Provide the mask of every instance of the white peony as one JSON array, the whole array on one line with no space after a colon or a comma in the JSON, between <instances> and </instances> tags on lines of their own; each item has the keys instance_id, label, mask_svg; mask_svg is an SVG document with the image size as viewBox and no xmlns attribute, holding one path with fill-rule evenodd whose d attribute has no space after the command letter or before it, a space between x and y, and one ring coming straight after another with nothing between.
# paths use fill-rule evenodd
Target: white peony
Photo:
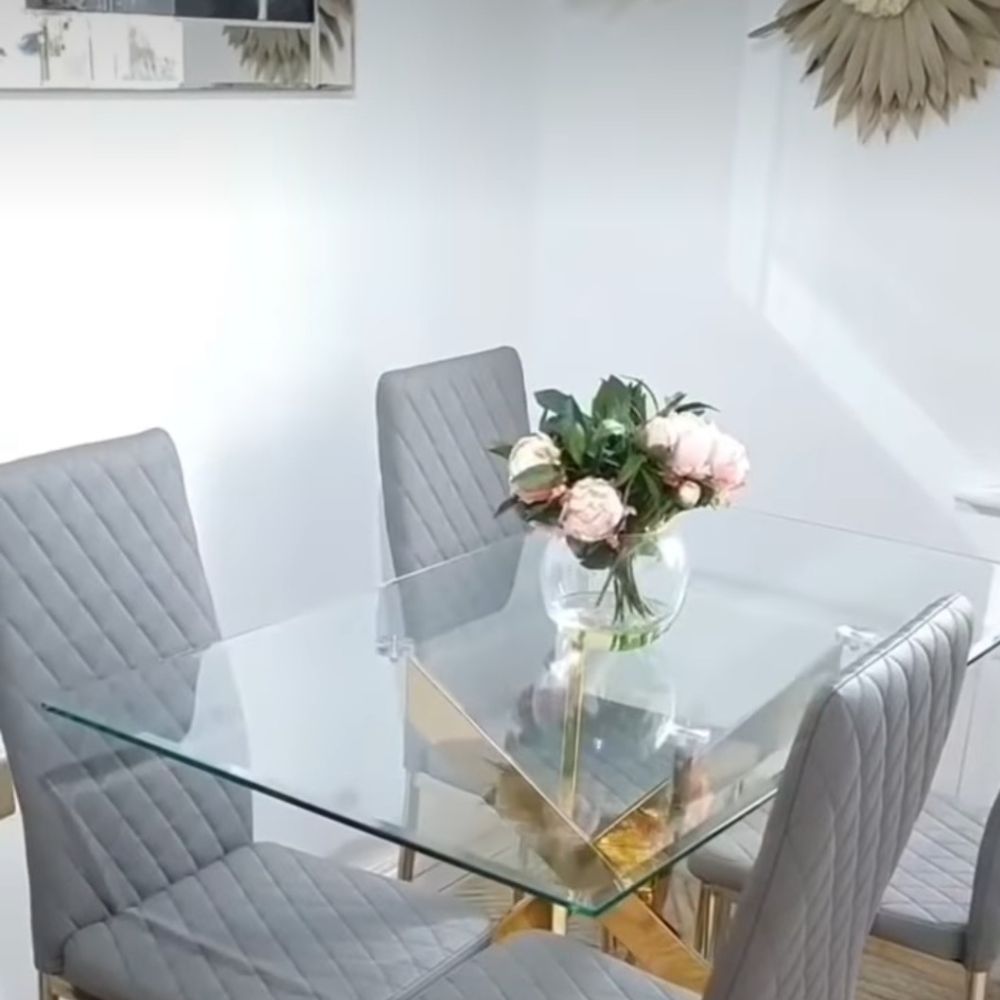
<instances>
[{"instance_id":1,"label":"white peony","mask_svg":"<svg viewBox=\"0 0 1000 1000\"><path fill-rule=\"evenodd\" d=\"M534 433L521 438L513 445L509 457L509 477L511 482L519 475L531 468L544 467L560 468L561 464L561 453L559 448L549 435L542 433Z\"/></svg>"},{"instance_id":2,"label":"white peony","mask_svg":"<svg viewBox=\"0 0 1000 1000\"><path fill-rule=\"evenodd\" d=\"M551 437L543 433L534 433L519 439L512 448L508 460L508 470L511 490L522 502L530 504L548 502L558 498L565 490L560 450ZM543 481L532 488L515 482L518 476L532 469L544 471L549 470L551 475L541 477Z\"/></svg>"}]
</instances>

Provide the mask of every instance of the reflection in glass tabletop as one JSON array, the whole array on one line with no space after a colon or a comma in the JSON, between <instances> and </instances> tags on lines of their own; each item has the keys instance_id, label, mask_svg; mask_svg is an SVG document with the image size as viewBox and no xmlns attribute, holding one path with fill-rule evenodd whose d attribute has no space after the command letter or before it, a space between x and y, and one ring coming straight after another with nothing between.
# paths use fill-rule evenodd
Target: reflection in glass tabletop
<instances>
[{"instance_id":1,"label":"reflection in glass tabletop","mask_svg":"<svg viewBox=\"0 0 1000 1000\"><path fill-rule=\"evenodd\" d=\"M306 615L214 644L194 655L137 665L51 697L44 707L64 719L261 793L589 915L601 914L772 794L804 708L817 687L847 670L876 642L892 633L934 599L954 591L966 592L980 611L979 657L998 643L982 621L995 567L988 562L759 514L730 511L710 518L691 517L682 525L694 573L685 606L670 631L645 648L613 652L599 636L558 632L546 615L538 586L543 537L517 536L368 592L339 599Z\"/></svg>"}]
</instances>

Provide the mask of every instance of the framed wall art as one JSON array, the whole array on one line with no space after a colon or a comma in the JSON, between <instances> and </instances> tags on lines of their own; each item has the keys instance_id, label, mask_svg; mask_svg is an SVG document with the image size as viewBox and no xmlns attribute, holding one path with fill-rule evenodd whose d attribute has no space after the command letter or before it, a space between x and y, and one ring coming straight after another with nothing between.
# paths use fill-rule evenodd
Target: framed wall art
<instances>
[{"instance_id":1,"label":"framed wall art","mask_svg":"<svg viewBox=\"0 0 1000 1000\"><path fill-rule=\"evenodd\" d=\"M350 90L354 79L354 0L0 0L0 89L33 90L175 90L266 89L293 91Z\"/></svg>"}]
</instances>

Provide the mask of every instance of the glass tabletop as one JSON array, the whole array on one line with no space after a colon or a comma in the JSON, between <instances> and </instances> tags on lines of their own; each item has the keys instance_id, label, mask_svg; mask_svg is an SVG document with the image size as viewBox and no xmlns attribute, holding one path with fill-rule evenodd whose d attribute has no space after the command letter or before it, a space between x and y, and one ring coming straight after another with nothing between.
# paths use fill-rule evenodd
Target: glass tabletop
<instances>
[{"instance_id":1,"label":"glass tabletop","mask_svg":"<svg viewBox=\"0 0 1000 1000\"><path fill-rule=\"evenodd\" d=\"M170 762L255 791L254 826L266 828L266 801L284 802L592 916L603 912L772 795L803 710L818 687L848 670L873 644L898 629L930 602L956 590L968 594L981 614L976 657L998 645L986 612L995 569L989 562L760 514L729 511L689 518L682 526L693 572L683 611L666 634L638 649L614 650L600 636L558 630L546 614L538 583L545 536L518 535L383 586L341 598L300 617L221 641L185 657L138 664L49 697L43 706L64 725L81 726ZM115 768L132 767L128 755L114 754Z\"/></svg>"}]
</instances>

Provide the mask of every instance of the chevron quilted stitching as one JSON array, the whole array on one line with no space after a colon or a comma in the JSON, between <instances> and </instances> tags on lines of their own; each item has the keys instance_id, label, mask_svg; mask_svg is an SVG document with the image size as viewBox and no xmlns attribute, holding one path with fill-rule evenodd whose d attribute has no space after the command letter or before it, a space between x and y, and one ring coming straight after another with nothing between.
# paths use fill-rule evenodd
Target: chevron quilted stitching
<instances>
[{"instance_id":1,"label":"chevron quilted stitching","mask_svg":"<svg viewBox=\"0 0 1000 1000\"><path fill-rule=\"evenodd\" d=\"M99 755L81 751L81 740L88 737L66 726L54 725L50 727L87 779L81 786L84 795L90 794L91 806L86 813L78 802L66 810L67 819L75 824L80 836L92 845L95 878L102 878L103 869L117 869L126 883L120 864L123 857L134 858L137 849L157 876L139 879L137 873L131 877L150 892L162 887L180 872L193 871L199 864L198 857L218 857L227 849L216 833L217 829L239 830L241 839L249 836L248 818L237 810L235 799L242 796L231 787L197 775L189 775L183 766L163 761L145 752L105 742ZM195 660L176 664L170 671L129 672L126 687L133 700L137 691L155 696L153 704L172 725L162 728L164 735L182 736L187 721L167 697L177 700L184 683L192 699L197 667ZM159 838L156 853L143 842L151 814ZM71 782L63 782L57 793L63 805L78 792ZM121 908L115 893L106 889L101 896L112 911ZM135 709L137 718L152 720L149 703L145 700ZM132 833L128 846L108 839L116 832L119 838L125 830ZM122 689L111 679L98 682L108 690ZM166 688L160 692L149 680L159 678ZM72 745L65 740L71 735L78 737ZM93 807L110 807L95 814ZM183 840L175 828L185 831Z\"/></svg>"},{"instance_id":2,"label":"chevron quilted stitching","mask_svg":"<svg viewBox=\"0 0 1000 1000\"><path fill-rule=\"evenodd\" d=\"M451 531L450 543L439 547L443 554L454 556L475 547L482 541L476 538L476 526L469 511L466 498L458 493L451 481L437 441L428 428L423 410L408 397L406 403L424 437L424 450L429 455L433 455L438 464L437 468L427 468L426 459L418 462L415 447L408 436L399 439L423 487L434 499L436 510ZM472 534L467 543L463 545L463 531L456 522L455 517L465 519ZM442 491L449 487L459 498L459 503L449 502Z\"/></svg>"},{"instance_id":3,"label":"chevron quilted stitching","mask_svg":"<svg viewBox=\"0 0 1000 1000\"><path fill-rule=\"evenodd\" d=\"M490 496L484 487L476 468L458 439L453 425L446 417L438 396L436 388L432 384L429 388L429 397L440 418L439 426L443 428L443 434L454 446L452 453L458 458L468 477L469 481L475 484L478 497L483 507L492 514L496 505L491 502ZM465 503L470 506L474 498L465 496ZM443 446L445 442L443 440L438 447ZM482 463L476 463L482 469ZM496 481L494 476L494 485Z\"/></svg>"},{"instance_id":4,"label":"chevron quilted stitching","mask_svg":"<svg viewBox=\"0 0 1000 1000\"><path fill-rule=\"evenodd\" d=\"M471 370L466 384L471 386L477 398L473 403L463 399L463 406L468 413L476 406L489 424L493 442L502 441L506 432L504 428L516 427L523 416L513 409L509 393L505 394L494 376L493 384L495 391L493 400L488 402L480 384L477 371ZM499 462L492 465L496 480L505 487L506 481ZM450 386L457 396L461 396L461 386L451 381ZM498 421L496 413L502 413L502 419Z\"/></svg>"},{"instance_id":5,"label":"chevron quilted stitching","mask_svg":"<svg viewBox=\"0 0 1000 1000\"><path fill-rule=\"evenodd\" d=\"M944 932L934 954L955 959L961 958L961 940L968 919L978 850L985 820L985 810L973 810L946 796L931 794L881 901L873 933L905 944L913 939L913 930L891 923L886 918L900 918L913 925L941 926ZM762 808L721 837L691 859L692 873L708 882L737 890L742 887L760 847L763 826L770 812Z\"/></svg>"},{"instance_id":6,"label":"chevron quilted stitching","mask_svg":"<svg viewBox=\"0 0 1000 1000\"><path fill-rule=\"evenodd\" d=\"M412 888L363 872L351 871L271 844L241 849L107 922L80 930L67 947L67 968L76 983L104 995L131 995L140 981L147 1000L255 1000L311 997L328 1000L404 1000L480 945L489 930L486 918L470 917L463 907L443 897L418 895ZM153 978L134 961L137 954L162 974Z\"/></svg>"},{"instance_id":7,"label":"chevron quilted stitching","mask_svg":"<svg viewBox=\"0 0 1000 1000\"><path fill-rule=\"evenodd\" d=\"M936 613L955 617L955 645L961 649L961 663L950 657L951 644L928 659L918 647L929 640L937 647L935 629L922 620L863 665L863 673L844 680L815 721L811 744L801 744L793 754L786 780L798 772L799 785L783 784L754 876L708 996L713 1000L738 995L768 995L778 998L804 997L847 998L855 978L862 944L877 902L875 895L887 881L908 825L930 780L929 763L938 757L947 727L932 732L922 707L931 672L954 673L956 684L962 675L969 631L961 626L966 613L947 604ZM782 965L788 976L776 984L763 970L774 962L773 939L785 942L798 931L801 907L813 914L801 948L809 973L801 980L799 965ZM844 738L854 738L857 766L824 771L843 753ZM813 837L832 836L835 851L822 861L808 845ZM907 774L913 775L916 785L896 804L889 790ZM942 697L948 705L955 703L948 685ZM836 879L828 888L817 869ZM822 802L835 819L823 821ZM924 766L914 771L909 762L914 758ZM784 806L790 807L779 822L775 817ZM871 840L872 830L881 830L877 844Z\"/></svg>"},{"instance_id":8,"label":"chevron quilted stitching","mask_svg":"<svg viewBox=\"0 0 1000 1000\"><path fill-rule=\"evenodd\" d=\"M311 993L309 970L306 964L298 959L297 951L302 949L304 941L311 942L312 962L320 966L312 978L313 982L335 975L343 986L350 986L349 981L332 960L315 932L294 906L290 904L281 885L262 864L258 869L266 874L272 891L263 897L264 906L258 906L243 878L227 878L230 893L242 900L245 910L239 919L245 920L248 914L256 920L268 943L295 972L296 976L289 976L269 961L265 976L273 982L278 983L284 980L295 989ZM337 934L332 938L342 945L345 935L365 953L365 961L381 976L382 968L345 921L337 921ZM231 939L235 942L235 921L229 923L224 916L228 908L218 906L201 883L196 883L207 904L225 926ZM291 923L292 931L287 940L273 932L267 920L274 922L276 917ZM250 950L236 945L233 949L238 956L259 955L259 947ZM221 981L221 977L213 963L213 975Z\"/></svg>"},{"instance_id":9,"label":"chevron quilted stitching","mask_svg":"<svg viewBox=\"0 0 1000 1000\"><path fill-rule=\"evenodd\" d=\"M847 1000L853 993L864 940L878 901L923 800L945 738L964 670L970 637L968 604L954 599L935 607L866 661L858 671L815 702L803 722L775 803L756 867L733 928L708 987L705 1000ZM628 1000L667 995L648 978L625 978L622 965L561 941L542 941L529 936L487 951L456 970L424 995L423 1000L538 1000L554 996L584 1000ZM950 640L938 626L941 622L951 631ZM914 787L898 788L909 779Z\"/></svg>"},{"instance_id":10,"label":"chevron quilted stitching","mask_svg":"<svg viewBox=\"0 0 1000 1000\"><path fill-rule=\"evenodd\" d=\"M158 761L140 768L101 738L76 732L40 712L30 701L47 690L81 683L203 644L217 635L209 592L202 573L175 452L161 431L117 442L85 447L0 467L0 669L7 687L0 713L28 827L37 958L41 968L58 972L60 942L72 928L96 919L212 859L249 836L248 810L236 804L250 798L203 775L180 772ZM192 701L172 703L160 689L145 691L146 711L155 701L184 731ZM68 836L65 843L91 843L90 858L68 857L56 827L68 821L84 838ZM83 803L70 819L67 801Z\"/></svg>"},{"instance_id":11,"label":"chevron quilted stitching","mask_svg":"<svg viewBox=\"0 0 1000 1000\"><path fill-rule=\"evenodd\" d=\"M144 538L149 540L168 571L167 585L173 584L181 588L190 602L188 613L192 611L201 618L200 625L214 632L214 625L209 622L204 611L178 567L167 555L157 533L141 515L138 507L131 505L121 485L106 468L104 472L108 482L113 485L121 500L123 512L128 511L142 526ZM173 610L173 602L167 594L158 592L149 575L143 573L130 552L122 546L122 552L177 629L178 635L187 646L191 645L191 626L183 622L179 613ZM92 498L85 493L80 483L74 480L69 480L71 484L87 501L97 518L114 538L111 529Z\"/></svg>"},{"instance_id":12,"label":"chevron quilted stitching","mask_svg":"<svg viewBox=\"0 0 1000 1000\"><path fill-rule=\"evenodd\" d=\"M50 555L47 548L28 524L22 513L16 509L7 496L0 496L0 500L19 519L41 555L45 558L64 586L67 594L74 594L75 589L64 571ZM19 567L11 563L11 567L18 576L22 584L42 614L48 616L80 657L82 663L86 663L87 659L83 651L76 647L71 637L55 618L32 586L30 577L27 572L20 572ZM110 634L104 632L106 639L119 658L119 665L127 665L127 659L121 649ZM97 630L101 631L97 618L86 600L81 599L80 603ZM82 553L86 555L85 551L70 529L67 533L76 543ZM39 490L39 494L46 502L54 515L55 511L43 491ZM149 635L145 636L150 642L150 651L154 647ZM10 562L5 553L0 552L2 556ZM25 645L30 651L30 646L25 640ZM17 627L11 621L11 627Z\"/></svg>"},{"instance_id":13,"label":"chevron quilted stitching","mask_svg":"<svg viewBox=\"0 0 1000 1000\"><path fill-rule=\"evenodd\" d=\"M525 934L506 944L490 949L420 995L420 1000L562 1000L692 1000L694 995L651 978L635 969L574 942L545 935Z\"/></svg>"},{"instance_id":14,"label":"chevron quilted stitching","mask_svg":"<svg viewBox=\"0 0 1000 1000\"><path fill-rule=\"evenodd\" d=\"M834 956L847 956L849 939L866 934L870 913L879 904L873 893L893 868L932 778L945 733L957 701L971 630L965 615L945 607L934 620L921 620L905 635L910 647L883 648L876 654L884 658L886 670L862 679L865 701L879 705L878 711L859 715L852 724L858 756L853 770L856 780L844 786L870 804L861 813L848 797L831 800L832 818L827 825L840 852L833 867L838 875L832 887L813 884L811 857L786 854L810 908L829 890L833 909L820 909L804 935L812 947L831 956L829 984L852 982L857 963L833 961ZM738 890L749 874L748 859L756 858L767 813L766 809L728 833L690 859L691 870L711 883L717 874L723 884ZM903 885L925 838L922 831L940 810L941 797L935 797L915 820L919 826L907 843L884 900L876 931L885 923L897 885ZM826 992L813 993L822 977L811 973L799 985L803 996L827 996ZM798 982L799 967L785 965L780 951L770 957L790 980ZM827 937L832 912L851 913L851 921L832 920L832 938ZM833 788L835 771L815 780L818 787ZM800 944L800 926L794 927L790 951ZM894 732L907 732L907 740L885 739ZM884 767L870 766L884 756ZM775 996L796 996L776 990Z\"/></svg>"},{"instance_id":15,"label":"chevron quilted stitching","mask_svg":"<svg viewBox=\"0 0 1000 1000\"><path fill-rule=\"evenodd\" d=\"M461 555L522 529L515 518L496 518L493 513L508 491L500 462L487 454L486 447L498 440L511 439L527 432L527 415L519 363L511 351L503 349L385 375L379 387L378 413L383 487L390 544L397 574L406 573ZM491 391L484 390L482 378L491 379Z\"/></svg>"},{"instance_id":16,"label":"chevron quilted stitching","mask_svg":"<svg viewBox=\"0 0 1000 1000\"><path fill-rule=\"evenodd\" d=\"M86 561L85 565L100 577L103 592L112 596L123 612L149 642L148 657L155 657L158 652L158 644L145 625L125 604L117 589L108 578L96 553L89 550L83 539L74 529L68 516L60 521L57 509L40 483L37 488L37 493L48 505L56 521L62 530L76 545ZM116 557L120 553L128 559L137 579L148 588L148 583L103 517L99 513L92 502L82 491L77 483L67 477L67 483L87 506L94 519L107 534L107 540L114 550ZM164 611L177 632L176 640L181 644L176 648L185 649L189 640L172 610L165 606ZM86 586L74 586L67 580L67 591L80 600L81 605L85 606ZM44 549L50 565L59 572L55 555L49 548ZM113 634L100 628L109 643L113 643ZM95 669L88 657L82 656L89 669ZM161 598L150 589L150 595L156 602ZM121 665L128 665L129 659L123 655Z\"/></svg>"}]
</instances>

